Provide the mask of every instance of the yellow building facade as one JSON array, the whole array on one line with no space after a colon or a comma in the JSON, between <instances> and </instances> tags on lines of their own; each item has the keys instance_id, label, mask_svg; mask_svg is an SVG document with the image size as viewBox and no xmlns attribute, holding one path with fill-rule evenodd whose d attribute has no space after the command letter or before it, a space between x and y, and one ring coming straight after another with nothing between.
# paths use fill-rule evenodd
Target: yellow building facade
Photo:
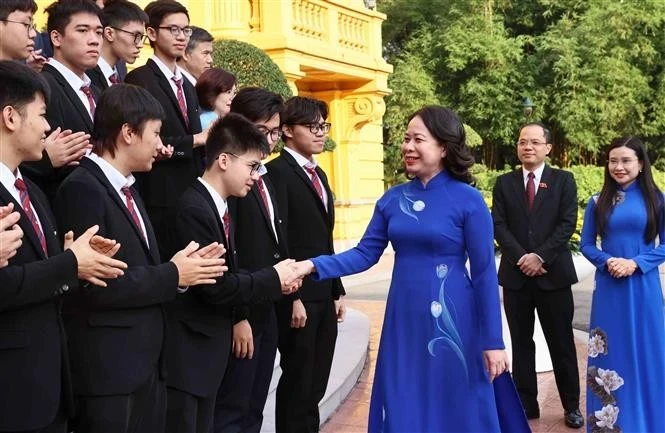
<instances>
[{"instance_id":1,"label":"yellow building facade","mask_svg":"<svg viewBox=\"0 0 665 433\"><path fill-rule=\"evenodd\" d=\"M387 78L392 69L382 58L381 25L386 16L367 8L362 0L180 0L189 10L191 24L207 29L217 39L236 39L248 42L264 50L283 71L294 94L318 98L329 103L332 127L329 135L338 144L334 152L327 152L317 157L317 161L327 173L336 198L336 222L335 237L342 248L345 241L351 243L360 238L370 217L376 200L383 192L382 118L385 111L384 97L389 93ZM39 28L45 24L46 17L41 12L53 0L36 0L40 7L35 17ZM147 44L136 66L144 63L152 52ZM149 0L136 0L144 8Z\"/></svg>"}]
</instances>

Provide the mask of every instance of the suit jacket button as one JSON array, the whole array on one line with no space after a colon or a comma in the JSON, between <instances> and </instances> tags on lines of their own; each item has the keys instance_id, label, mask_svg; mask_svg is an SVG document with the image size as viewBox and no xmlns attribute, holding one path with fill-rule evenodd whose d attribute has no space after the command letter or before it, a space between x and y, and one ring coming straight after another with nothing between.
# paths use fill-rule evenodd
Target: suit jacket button
<instances>
[{"instance_id":1,"label":"suit jacket button","mask_svg":"<svg viewBox=\"0 0 665 433\"><path fill-rule=\"evenodd\" d=\"M273 257L275 258L273 259L278 259L280 258L280 254L279 253L275 253Z\"/></svg>"},{"instance_id":2,"label":"suit jacket button","mask_svg":"<svg viewBox=\"0 0 665 433\"><path fill-rule=\"evenodd\" d=\"M68 291L69 290L69 286L67 284L63 284L61 287L61 290L63 293Z\"/></svg>"}]
</instances>

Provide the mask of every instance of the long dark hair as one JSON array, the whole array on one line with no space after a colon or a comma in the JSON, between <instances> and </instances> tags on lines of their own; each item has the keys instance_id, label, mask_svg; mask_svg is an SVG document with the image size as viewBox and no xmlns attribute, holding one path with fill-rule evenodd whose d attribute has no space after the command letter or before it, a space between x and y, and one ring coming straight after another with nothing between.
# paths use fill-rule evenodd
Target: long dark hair
<instances>
[{"instance_id":1,"label":"long dark hair","mask_svg":"<svg viewBox=\"0 0 665 433\"><path fill-rule=\"evenodd\" d=\"M446 149L446 155L442 158L444 169L454 178L468 184L473 183L473 178L468 169L474 164L474 159L469 148L466 143L466 139L464 125L456 113L447 108L439 106L425 106L410 116L408 120L409 122L418 115L421 118L425 126L433 137L436 139L440 146Z\"/></svg>"},{"instance_id":2,"label":"long dark hair","mask_svg":"<svg viewBox=\"0 0 665 433\"><path fill-rule=\"evenodd\" d=\"M647 215L647 224L644 234L645 242L651 242L656 238L663 224L663 195L654 181L648 156L643 142L637 137L630 136L614 139L607 150L608 161L610 151L617 148L626 147L634 151L638 159L642 164L642 169L635 180L639 185L645 200ZM604 173L604 183L596 204L596 218L597 234L604 235L608 220L613 210L617 191L617 183L611 177L608 164L606 163Z\"/></svg>"}]
</instances>

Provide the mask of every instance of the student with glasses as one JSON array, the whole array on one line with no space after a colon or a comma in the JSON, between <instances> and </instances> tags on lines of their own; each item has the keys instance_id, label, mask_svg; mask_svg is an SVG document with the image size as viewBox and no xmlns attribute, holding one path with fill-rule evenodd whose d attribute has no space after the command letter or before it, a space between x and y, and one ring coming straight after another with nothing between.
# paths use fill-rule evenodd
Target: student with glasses
<instances>
[{"instance_id":1,"label":"student with glasses","mask_svg":"<svg viewBox=\"0 0 665 433\"><path fill-rule=\"evenodd\" d=\"M337 323L344 320L345 311L342 296L346 293L339 278L316 282L308 278L303 281L302 289L294 295L279 302L277 308L282 375L277 389L276 408L276 428L278 433L317 431L320 423L318 405L325 393L330 372L337 335ZM332 235L335 222L333 196L325 172L317 166L314 156L323 152L326 134L330 126L326 121L328 109L324 101L303 97L293 97L287 101L281 115L284 147L279 157L267 164L268 176L277 189L278 207L283 221L290 254L294 259L301 260L317 255L334 253Z\"/></svg>"},{"instance_id":2,"label":"student with glasses","mask_svg":"<svg viewBox=\"0 0 665 433\"><path fill-rule=\"evenodd\" d=\"M0 60L26 60L34 51L34 39L37 35L33 20L33 16L37 9L37 4L32 0L3 0L0 4Z\"/></svg>"},{"instance_id":3,"label":"student with glasses","mask_svg":"<svg viewBox=\"0 0 665 433\"><path fill-rule=\"evenodd\" d=\"M586 400L588 425L596 426L598 422L605 422L606 430L631 432L665 432L665 421L662 411L665 406L665 333L662 289L658 268L665 260L665 202L662 192L654 180L646 147L639 138L630 136L614 139L607 150L607 164L604 170L604 182L600 192L589 199L584 218L581 237L581 250L585 257L596 266L595 283L591 308Z\"/></svg>"},{"instance_id":4,"label":"student with glasses","mask_svg":"<svg viewBox=\"0 0 665 433\"><path fill-rule=\"evenodd\" d=\"M130 72L125 79L126 83L138 85L148 90L161 103L166 115L160 134L165 145L171 145L174 149L171 157L157 162L151 172L138 176L138 184L145 201L151 219L158 232L169 232L171 228L163 225L166 214L189 185L203 170L203 149L209 129L202 130L200 120L199 103L194 87L184 77L175 60L183 55L191 33L188 11L182 4L173 0L160 0L149 3L144 9L148 16L146 27L147 36L154 53L144 66L139 67ZM157 236L160 241L165 236Z\"/></svg>"},{"instance_id":5,"label":"student with glasses","mask_svg":"<svg viewBox=\"0 0 665 433\"><path fill-rule=\"evenodd\" d=\"M269 150L266 139L250 121L237 114L230 114L214 124L205 147L206 155L206 167L202 176L195 180L180 198L170 218L172 222L171 250L177 250L191 240L201 243L220 242L226 247L225 259L229 270L213 284L193 285L168 306L170 322L170 339L166 351L168 394L168 406L166 422L166 433L207 433L211 431L215 401L222 378L231 373L225 368L236 343L232 341L233 307L256 302L271 303L296 289L300 284L292 279L291 261L284 257L278 261L242 271L236 253L236 226L239 222L228 210L229 199L233 197L245 197L259 177L262 156Z\"/></svg>"},{"instance_id":6,"label":"student with glasses","mask_svg":"<svg viewBox=\"0 0 665 433\"><path fill-rule=\"evenodd\" d=\"M233 351L222 383L217 394L214 428L215 433L238 431L249 433L259 433L263 422L263 411L267 398L275 360L278 335L274 301L264 301L235 306L233 313ZM250 272L274 265L289 256L282 218L279 212L276 189L270 180L266 168L262 167L250 192L244 198L231 198L228 203L234 224L236 254L239 267ZM284 104L283 98L279 95L264 89L255 87L246 87L241 89L231 103L231 112L243 115L252 122L266 138L271 153L281 136L280 117Z\"/></svg>"},{"instance_id":7,"label":"student with glasses","mask_svg":"<svg viewBox=\"0 0 665 433\"><path fill-rule=\"evenodd\" d=\"M133 64L138 57L145 40L144 26L148 19L147 14L135 4L126 0L108 0L101 14L101 20L104 27L103 33L104 39L99 60L96 67L87 71L94 85L103 90L113 85L121 83L123 79L116 67L119 61L128 64Z\"/></svg>"},{"instance_id":8,"label":"student with glasses","mask_svg":"<svg viewBox=\"0 0 665 433\"><path fill-rule=\"evenodd\" d=\"M535 346L533 340L535 313L537 311L553 364L557 387L564 414L564 423L570 428L582 428L584 420L579 409L580 389L572 321L574 309L571 285L578 281L568 243L576 227L578 206L575 180L571 172L550 167L545 161L552 148L552 133L541 123L528 123L520 129L516 152L523 167L498 177L494 186L492 214L494 221L494 233L501 252L501 260L498 272L499 283L503 288L503 300L512 342L513 377L528 419L539 419L538 388L535 366Z\"/></svg>"},{"instance_id":9,"label":"student with glasses","mask_svg":"<svg viewBox=\"0 0 665 433\"><path fill-rule=\"evenodd\" d=\"M236 78L232 73L220 68L211 68L203 72L196 83L196 90L201 108L200 116L202 128L206 129L217 119L224 116L230 112L232 102L237 92Z\"/></svg>"}]
</instances>

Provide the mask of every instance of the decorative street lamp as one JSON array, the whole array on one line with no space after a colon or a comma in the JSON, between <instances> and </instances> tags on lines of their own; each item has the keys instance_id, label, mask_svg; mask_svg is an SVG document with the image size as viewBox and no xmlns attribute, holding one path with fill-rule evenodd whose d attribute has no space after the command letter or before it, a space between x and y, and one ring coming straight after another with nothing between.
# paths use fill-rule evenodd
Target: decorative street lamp
<instances>
[{"instance_id":1,"label":"decorative street lamp","mask_svg":"<svg viewBox=\"0 0 665 433\"><path fill-rule=\"evenodd\" d=\"M525 97L522 102L521 104L523 108L523 112L524 116L528 122L529 119L533 113L534 109L535 109L535 105L532 100L528 97Z\"/></svg>"}]
</instances>

